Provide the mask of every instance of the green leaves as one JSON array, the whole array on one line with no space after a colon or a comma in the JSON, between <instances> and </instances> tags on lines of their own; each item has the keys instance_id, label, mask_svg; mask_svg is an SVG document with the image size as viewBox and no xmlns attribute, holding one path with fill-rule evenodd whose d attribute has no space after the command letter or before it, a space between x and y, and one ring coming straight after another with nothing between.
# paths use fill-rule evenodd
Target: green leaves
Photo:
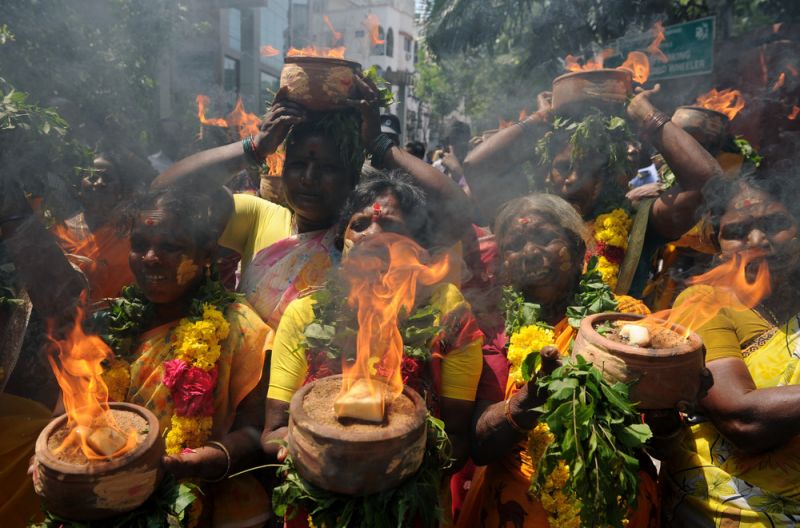
<instances>
[{"instance_id":1,"label":"green leaves","mask_svg":"<svg viewBox=\"0 0 800 528\"><path fill-rule=\"evenodd\" d=\"M363 71L364 77L375 84L379 91L379 96L380 106L387 107L394 103L394 95L391 89L391 84L378 75L377 66L373 64L373 66Z\"/></svg>"},{"instance_id":2,"label":"green leaves","mask_svg":"<svg viewBox=\"0 0 800 528\"><path fill-rule=\"evenodd\" d=\"M525 301L524 297L512 287L503 287L501 303L501 309L505 314L505 330L508 337L516 333L522 327L534 324L543 325L539 320L541 313L541 305Z\"/></svg>"},{"instance_id":3,"label":"green leaves","mask_svg":"<svg viewBox=\"0 0 800 528\"><path fill-rule=\"evenodd\" d=\"M546 422L556 440L549 445L538 465L538 470L532 487L536 492L561 459L570 466L570 477L565 490L582 503L581 517L585 526L603 526L622 527L628 506L635 504L638 488L638 461L635 454L651 436L650 428L641 422L638 412L628 398L629 387L621 383L611 384L603 378L602 373L579 355L536 383L549 394L545 404L539 409L542 413L540 420Z\"/></svg>"},{"instance_id":4,"label":"green leaves","mask_svg":"<svg viewBox=\"0 0 800 528\"><path fill-rule=\"evenodd\" d=\"M566 313L570 325L575 328L579 328L581 321L589 315L617 310L618 304L611 289L602 281L602 276L597 268L597 257L592 257L588 263L586 272L582 276L574 300L574 304L567 307Z\"/></svg>"}]
</instances>

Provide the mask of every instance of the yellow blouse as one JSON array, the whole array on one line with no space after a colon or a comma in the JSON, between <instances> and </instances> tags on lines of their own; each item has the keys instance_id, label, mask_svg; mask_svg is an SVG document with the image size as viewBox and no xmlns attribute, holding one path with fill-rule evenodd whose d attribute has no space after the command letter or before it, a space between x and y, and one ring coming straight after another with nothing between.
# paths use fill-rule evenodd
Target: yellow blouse
<instances>
[{"instance_id":1,"label":"yellow blouse","mask_svg":"<svg viewBox=\"0 0 800 528\"><path fill-rule=\"evenodd\" d=\"M295 299L287 308L280 322L275 338L271 359L269 388L267 398L289 402L293 394L302 386L307 375L308 367L305 350L302 346L305 328L314 320L313 307L316 301L310 296ZM474 401L482 367L482 339L479 338L462 347L451 350L442 358L442 397L461 400ZM436 287L431 298L431 306L443 315L468 305L457 287L449 283L444 283Z\"/></svg>"},{"instance_id":2,"label":"yellow blouse","mask_svg":"<svg viewBox=\"0 0 800 528\"><path fill-rule=\"evenodd\" d=\"M234 194L234 210L219 241L220 245L231 249L241 254L242 273L256 254L261 250L291 235L292 227L292 214L290 210L281 206L255 196L243 194Z\"/></svg>"}]
</instances>

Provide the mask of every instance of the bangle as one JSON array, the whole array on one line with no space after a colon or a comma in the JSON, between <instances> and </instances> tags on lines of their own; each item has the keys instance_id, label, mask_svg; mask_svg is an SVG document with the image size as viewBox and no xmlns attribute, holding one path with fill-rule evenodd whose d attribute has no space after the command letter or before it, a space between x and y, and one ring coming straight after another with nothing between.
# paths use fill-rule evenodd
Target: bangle
<instances>
[{"instance_id":1,"label":"bangle","mask_svg":"<svg viewBox=\"0 0 800 528\"><path fill-rule=\"evenodd\" d=\"M261 171L268 171L268 167L264 159L260 158L256 149L253 134L246 136L242 141L242 147L246 156L250 158L252 165L256 166Z\"/></svg>"},{"instance_id":2,"label":"bangle","mask_svg":"<svg viewBox=\"0 0 800 528\"><path fill-rule=\"evenodd\" d=\"M671 117L666 114L657 110L654 110L646 117L643 123L642 128L643 135L648 139L650 139L667 123L671 121Z\"/></svg>"},{"instance_id":3,"label":"bangle","mask_svg":"<svg viewBox=\"0 0 800 528\"><path fill-rule=\"evenodd\" d=\"M523 428L518 424L517 424L512 415L510 406L511 398L510 396L509 398L505 400L504 409L506 410L504 411L506 422L514 429L521 434L526 435L529 433L529 430Z\"/></svg>"},{"instance_id":4,"label":"bangle","mask_svg":"<svg viewBox=\"0 0 800 528\"><path fill-rule=\"evenodd\" d=\"M383 168L383 161L385 156L388 151L394 144L392 140L386 134L382 133L375 138L367 148L370 153L371 162L374 167L379 169Z\"/></svg>"},{"instance_id":5,"label":"bangle","mask_svg":"<svg viewBox=\"0 0 800 528\"><path fill-rule=\"evenodd\" d=\"M226 468L223 474L219 478L207 481L209 482L219 482L223 480L227 477L230 472L231 468L231 458L230 453L224 444L220 442L216 441L208 441L207 445L215 447L221 450L225 454L227 463Z\"/></svg>"}]
</instances>

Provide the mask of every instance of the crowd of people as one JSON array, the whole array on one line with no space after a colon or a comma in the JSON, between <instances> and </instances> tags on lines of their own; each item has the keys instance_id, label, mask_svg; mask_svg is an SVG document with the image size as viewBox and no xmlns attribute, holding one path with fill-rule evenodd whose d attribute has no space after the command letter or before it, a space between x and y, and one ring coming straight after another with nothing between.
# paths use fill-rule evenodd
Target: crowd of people
<instances>
[{"instance_id":1,"label":"crowd of people","mask_svg":"<svg viewBox=\"0 0 800 528\"><path fill-rule=\"evenodd\" d=\"M172 140L148 161L118 151L99 149L77 197L81 211L47 228L37 208L14 181L4 180L0 204L0 244L16 267L16 281L55 340L71 328L80 305L86 326L109 342L115 356L104 363L110 399L143 405L157 416L167 449L162 466L178 480L192 480L203 490L194 526L272 526L284 523L273 511L272 494L282 477L266 470L235 474L258 466L283 463L291 397L307 382L342 371L342 359L308 340L308 327L329 317L354 325L343 277L364 248L399 237L413 241L428 262L445 255L451 264L445 279L419 293L414 310L433 314L438 331L422 344L425 353L403 362L403 381L421 394L431 414L443 420L453 459L440 483L441 526L578 526L554 523L552 507L530 486L534 465L526 448L548 395L536 383L569 356L576 331L573 308L586 277L599 277L614 311L643 314L681 302L680 287L655 300L646 293L663 270L662 248L694 229L711 249L706 268L750 252L769 267L770 293L750 310L723 309L699 329L713 383L692 411L666 413L663 422L653 421L653 448L639 452L638 499L625 505L628 527L794 526L800 522L800 361L800 280L798 180L787 160L723 171L713 153L650 102L658 89L637 92L618 119L629 135L597 135L602 143L588 149L557 123L548 93L539 96L539 110L514 125L473 139L467 124L455 121L444 133L443 148L432 154L417 140L401 145L398 120L380 113L377 89L367 78L358 77L350 109L313 113L279 90L256 135L179 158ZM16 369L3 373L0 518L5 526L21 526L40 514L32 462L35 438L54 413L61 412L57 389L43 360L49 346L32 324L17 350ZM510 334L502 296L509 290L539 309L538 320L552 330L554 344L542 347L539 375L524 382L509 351ZM173 360L183 356L214 371L213 392L200 426L182 419L187 402L176 396ZM282 146L285 151L280 193L230 192L232 177L257 169ZM650 151L670 170L675 182L648 181L632 190L628 183L650 164ZM192 357L185 345L195 320L214 328L204 339L211 357ZM288 526L312 526L311 512L294 513L285 520ZM164 122L164 136L177 133Z\"/></svg>"}]
</instances>

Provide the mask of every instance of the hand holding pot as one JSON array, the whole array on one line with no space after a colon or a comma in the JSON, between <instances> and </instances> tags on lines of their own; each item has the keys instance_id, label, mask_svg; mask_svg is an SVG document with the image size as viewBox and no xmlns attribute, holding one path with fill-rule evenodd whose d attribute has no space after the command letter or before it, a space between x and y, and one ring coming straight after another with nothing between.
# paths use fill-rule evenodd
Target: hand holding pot
<instances>
[{"instance_id":1,"label":"hand holding pot","mask_svg":"<svg viewBox=\"0 0 800 528\"><path fill-rule=\"evenodd\" d=\"M304 107L287 99L288 88L283 87L276 93L275 98L260 127L259 133L255 136L254 141L257 152L261 157L265 157L275 152L284 140L292 125L301 123L307 119L308 112Z\"/></svg>"},{"instance_id":2,"label":"hand holding pot","mask_svg":"<svg viewBox=\"0 0 800 528\"><path fill-rule=\"evenodd\" d=\"M655 114L659 113L658 109L650 102L649 97L654 94L660 92L661 84L656 84L654 88L650 90L645 90L641 88L637 88L637 93L630 102L627 107L627 113L632 122L641 130L646 130L648 125L648 120L652 118Z\"/></svg>"},{"instance_id":3,"label":"hand holding pot","mask_svg":"<svg viewBox=\"0 0 800 528\"><path fill-rule=\"evenodd\" d=\"M537 96L537 112L543 118L547 121L549 121L552 114L552 91L542 91Z\"/></svg>"},{"instance_id":4,"label":"hand holding pot","mask_svg":"<svg viewBox=\"0 0 800 528\"><path fill-rule=\"evenodd\" d=\"M379 90L372 81L361 75L354 76L354 86L355 88L352 99L348 99L348 105L356 109L360 112L362 119L361 131L362 141L364 145L371 145L375 139L380 133L380 97Z\"/></svg>"}]
</instances>

